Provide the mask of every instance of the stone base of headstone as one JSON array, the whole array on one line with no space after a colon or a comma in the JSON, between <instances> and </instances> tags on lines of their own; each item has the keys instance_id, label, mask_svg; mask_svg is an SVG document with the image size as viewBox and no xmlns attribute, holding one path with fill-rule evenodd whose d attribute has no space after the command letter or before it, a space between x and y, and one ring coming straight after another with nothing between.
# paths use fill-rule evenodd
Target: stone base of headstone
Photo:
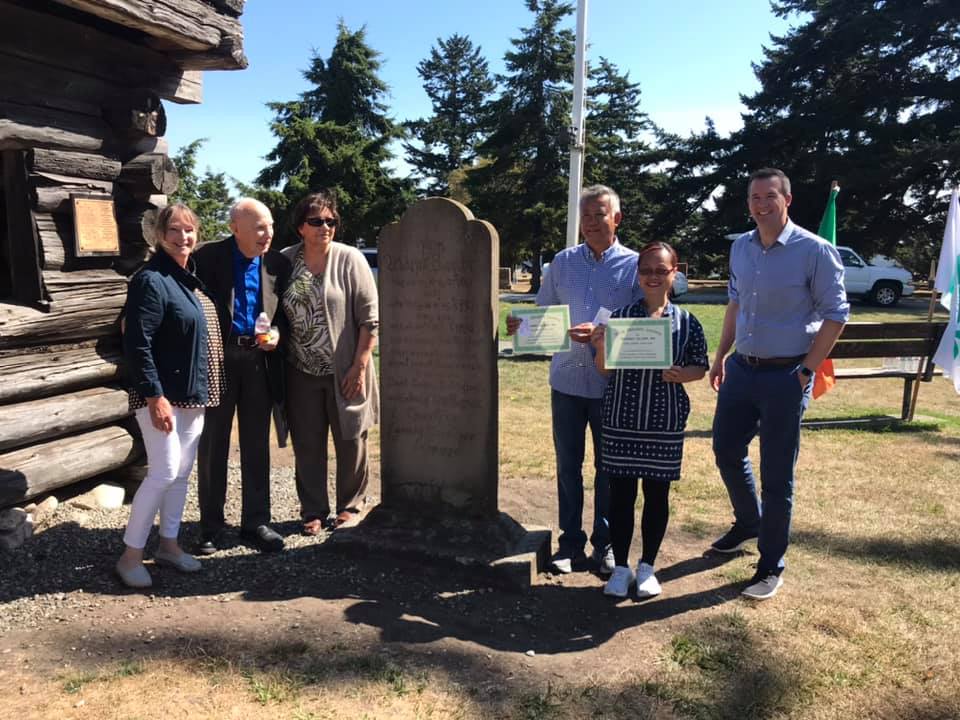
<instances>
[{"instance_id":1,"label":"stone base of headstone","mask_svg":"<svg viewBox=\"0 0 960 720\"><path fill-rule=\"evenodd\" d=\"M551 529L524 526L502 512L490 519L483 519L445 515L416 516L377 506L354 528L335 530L328 542L335 545L362 548L366 553L406 556L441 565L450 564L468 568L500 585L525 591L536 583L537 576L548 569L551 544Z\"/></svg>"}]
</instances>

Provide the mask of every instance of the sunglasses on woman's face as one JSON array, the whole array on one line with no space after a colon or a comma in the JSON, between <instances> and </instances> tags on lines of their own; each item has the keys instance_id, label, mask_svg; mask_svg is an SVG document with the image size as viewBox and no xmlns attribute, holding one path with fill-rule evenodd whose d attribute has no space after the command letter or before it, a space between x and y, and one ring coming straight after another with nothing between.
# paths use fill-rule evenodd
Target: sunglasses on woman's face
<instances>
[{"instance_id":1,"label":"sunglasses on woman's face","mask_svg":"<svg viewBox=\"0 0 960 720\"><path fill-rule=\"evenodd\" d=\"M338 220L334 218L324 218L315 217L311 218L308 218L304 221L307 225L318 228L324 226L331 228L336 228L338 224Z\"/></svg>"},{"instance_id":2,"label":"sunglasses on woman's face","mask_svg":"<svg viewBox=\"0 0 960 720\"><path fill-rule=\"evenodd\" d=\"M649 276L653 275L660 276L666 276L673 272L675 268L654 268L644 267L638 269L638 273L642 276Z\"/></svg>"}]
</instances>

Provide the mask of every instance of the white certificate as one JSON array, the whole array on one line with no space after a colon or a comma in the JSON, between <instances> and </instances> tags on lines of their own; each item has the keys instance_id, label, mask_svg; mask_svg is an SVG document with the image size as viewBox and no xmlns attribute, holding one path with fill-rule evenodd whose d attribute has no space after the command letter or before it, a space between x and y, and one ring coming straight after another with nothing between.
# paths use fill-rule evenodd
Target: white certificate
<instances>
[{"instance_id":1,"label":"white certificate","mask_svg":"<svg viewBox=\"0 0 960 720\"><path fill-rule=\"evenodd\" d=\"M610 369L666 369L673 365L671 323L669 318L619 318L609 320L605 333L605 368Z\"/></svg>"},{"instance_id":2,"label":"white certificate","mask_svg":"<svg viewBox=\"0 0 960 720\"><path fill-rule=\"evenodd\" d=\"M514 353L549 353L569 351L571 341L568 334L570 323L569 307L564 305L522 308L514 307L511 313L521 320L521 325L514 337Z\"/></svg>"}]
</instances>

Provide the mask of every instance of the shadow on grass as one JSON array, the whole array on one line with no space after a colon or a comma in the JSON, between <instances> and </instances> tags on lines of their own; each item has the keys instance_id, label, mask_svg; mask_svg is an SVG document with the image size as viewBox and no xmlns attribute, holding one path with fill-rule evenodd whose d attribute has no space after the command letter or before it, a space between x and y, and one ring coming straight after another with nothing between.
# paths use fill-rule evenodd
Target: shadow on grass
<instances>
[{"instance_id":1,"label":"shadow on grass","mask_svg":"<svg viewBox=\"0 0 960 720\"><path fill-rule=\"evenodd\" d=\"M795 658L786 659L778 650L775 638L765 638L751 630L743 614L736 611L711 616L686 627L670 641L669 658L677 668L668 675L671 682L654 684L648 689L659 697L668 698L683 715L701 720L738 720L749 718L790 717L793 710L809 702L815 682L814 673Z\"/></svg>"},{"instance_id":2,"label":"shadow on grass","mask_svg":"<svg viewBox=\"0 0 960 720\"><path fill-rule=\"evenodd\" d=\"M931 571L952 573L960 571L960 539L953 537L932 538L919 540L907 540L891 537L864 538L807 530L794 530L791 534L791 543L806 545L809 549L861 560L866 560L887 565Z\"/></svg>"},{"instance_id":3,"label":"shadow on grass","mask_svg":"<svg viewBox=\"0 0 960 720\"><path fill-rule=\"evenodd\" d=\"M804 420L802 427L804 431L837 431L868 432L878 434L913 434L940 433L944 427L944 423L925 421L904 421L897 417L879 414L830 417L814 417ZM936 441L941 441L938 434Z\"/></svg>"},{"instance_id":4,"label":"shadow on grass","mask_svg":"<svg viewBox=\"0 0 960 720\"><path fill-rule=\"evenodd\" d=\"M543 719L557 717L591 717L598 711L611 720L663 717L663 707L676 705L649 682L618 680L600 683L580 675L562 679L548 678L534 666L517 674L516 663L507 658L495 658L463 648L448 648L438 651L418 646L408 647L388 646L369 641L346 644L325 639L293 638L287 630L268 642L217 634L197 634L184 638L160 631L146 647L134 633L118 634L106 641L101 636L83 638L91 652L111 654L116 659L97 668L61 678L61 692L72 694L84 689L89 709L100 685L121 679L123 667L135 666L148 673L160 663L174 663L181 673L206 680L210 693L233 693L234 714L247 702L270 706L274 717L313 718L325 717L364 718L371 709L389 709L399 717L433 717L436 711L441 717L490 717ZM175 689L183 676L161 669L164 685ZM314 633L319 627L306 627L300 633ZM330 698L341 699L332 708ZM311 711L319 705L319 715Z\"/></svg>"}]
</instances>

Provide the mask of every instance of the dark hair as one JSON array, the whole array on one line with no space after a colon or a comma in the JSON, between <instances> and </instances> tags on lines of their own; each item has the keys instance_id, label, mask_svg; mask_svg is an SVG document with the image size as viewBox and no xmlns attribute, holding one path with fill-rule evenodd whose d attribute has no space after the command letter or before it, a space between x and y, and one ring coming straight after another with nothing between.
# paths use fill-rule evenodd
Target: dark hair
<instances>
[{"instance_id":1,"label":"dark hair","mask_svg":"<svg viewBox=\"0 0 960 720\"><path fill-rule=\"evenodd\" d=\"M341 219L338 211L336 194L332 191L326 188L322 188L316 192L309 194L299 201L294 210L293 215L293 227L295 232L299 232L299 229L313 210L320 211L318 210L328 209L339 223Z\"/></svg>"},{"instance_id":2,"label":"dark hair","mask_svg":"<svg viewBox=\"0 0 960 720\"><path fill-rule=\"evenodd\" d=\"M666 242L658 241L654 241L646 244L638 251L640 257L650 252L659 251L666 251L670 257L674 268L678 266L678 255L674 248ZM639 264L639 257L638 259L638 266Z\"/></svg>"},{"instance_id":3,"label":"dark hair","mask_svg":"<svg viewBox=\"0 0 960 720\"><path fill-rule=\"evenodd\" d=\"M175 203L165 206L159 213L155 225L155 229L158 239L162 237L168 229L170 224L176 217L183 216L195 226L198 245L200 241L200 225L198 217L191 208L184 204L180 203Z\"/></svg>"},{"instance_id":4,"label":"dark hair","mask_svg":"<svg viewBox=\"0 0 960 720\"><path fill-rule=\"evenodd\" d=\"M751 185L754 180L763 179L767 179L776 177L781 180L781 186L782 194L786 196L791 194L791 184L789 179L782 170L774 168L762 168L751 173L748 182L748 196L749 194Z\"/></svg>"}]
</instances>

